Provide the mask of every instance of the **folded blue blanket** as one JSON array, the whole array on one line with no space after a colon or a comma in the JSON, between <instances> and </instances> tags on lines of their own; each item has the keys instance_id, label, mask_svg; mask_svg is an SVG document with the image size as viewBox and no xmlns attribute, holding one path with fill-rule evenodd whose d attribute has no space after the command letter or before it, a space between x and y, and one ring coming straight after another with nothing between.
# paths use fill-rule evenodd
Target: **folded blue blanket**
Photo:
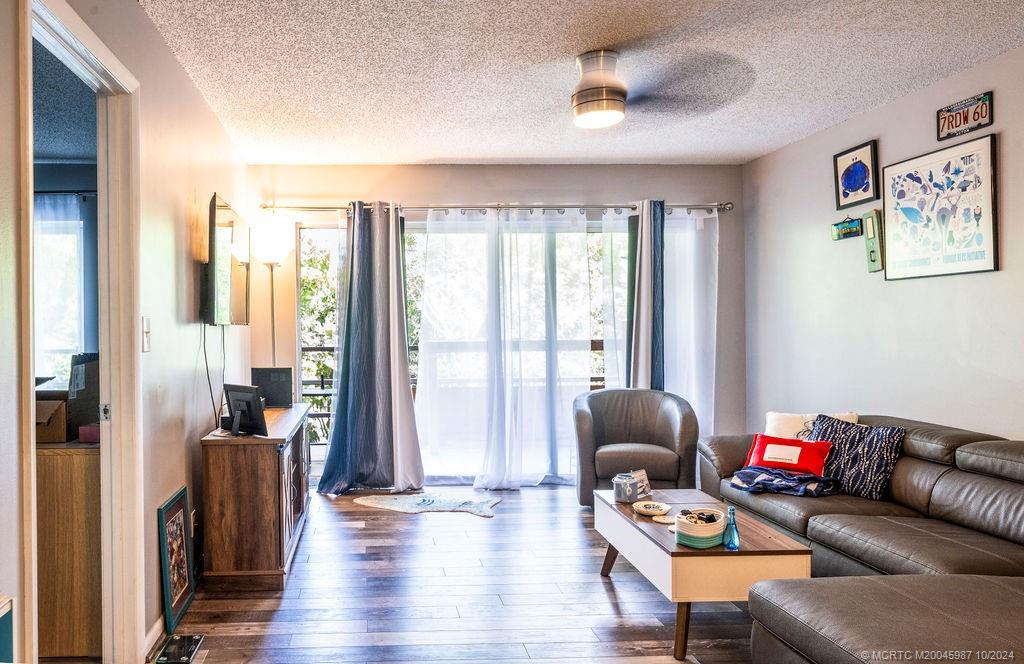
<instances>
[{"instance_id":1,"label":"folded blue blanket","mask_svg":"<svg viewBox=\"0 0 1024 664\"><path fill-rule=\"evenodd\" d=\"M732 486L743 491L754 493L775 493L814 497L830 495L841 492L839 481L833 478L826 478L804 473L796 473L768 467L750 466L741 469L735 473L731 481Z\"/></svg>"}]
</instances>

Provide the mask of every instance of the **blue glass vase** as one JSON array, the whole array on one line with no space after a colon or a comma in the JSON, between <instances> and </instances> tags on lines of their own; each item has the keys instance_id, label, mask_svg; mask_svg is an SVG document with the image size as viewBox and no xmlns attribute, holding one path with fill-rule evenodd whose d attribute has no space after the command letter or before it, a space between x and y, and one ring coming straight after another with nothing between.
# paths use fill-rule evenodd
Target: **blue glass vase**
<instances>
[{"instance_id":1,"label":"blue glass vase","mask_svg":"<svg viewBox=\"0 0 1024 664\"><path fill-rule=\"evenodd\" d=\"M736 523L735 511L735 507L729 505L728 509L726 525L723 537L723 545L726 550L731 551L738 551L740 548L740 539Z\"/></svg>"}]
</instances>

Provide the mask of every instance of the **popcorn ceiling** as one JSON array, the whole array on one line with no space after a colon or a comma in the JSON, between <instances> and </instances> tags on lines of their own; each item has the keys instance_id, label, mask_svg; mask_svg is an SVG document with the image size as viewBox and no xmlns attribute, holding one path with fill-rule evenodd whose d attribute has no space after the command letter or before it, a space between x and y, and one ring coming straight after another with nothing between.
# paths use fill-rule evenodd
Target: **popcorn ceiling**
<instances>
[{"instance_id":1,"label":"popcorn ceiling","mask_svg":"<svg viewBox=\"0 0 1024 664\"><path fill-rule=\"evenodd\" d=\"M96 95L88 86L39 43L33 40L33 122L34 158L38 160L56 161L95 162L97 153L96 122Z\"/></svg>"},{"instance_id":2,"label":"popcorn ceiling","mask_svg":"<svg viewBox=\"0 0 1024 664\"><path fill-rule=\"evenodd\" d=\"M141 4L250 163L742 163L1024 44L1024 3L1017 0L973 0L969 3L944 3L931 0L816 1L689 0L140 0ZM611 129L586 131L572 125L569 98L577 79L574 58L579 52L602 47L620 48L619 74L631 89L656 95L641 107L627 107L626 121Z\"/></svg>"}]
</instances>

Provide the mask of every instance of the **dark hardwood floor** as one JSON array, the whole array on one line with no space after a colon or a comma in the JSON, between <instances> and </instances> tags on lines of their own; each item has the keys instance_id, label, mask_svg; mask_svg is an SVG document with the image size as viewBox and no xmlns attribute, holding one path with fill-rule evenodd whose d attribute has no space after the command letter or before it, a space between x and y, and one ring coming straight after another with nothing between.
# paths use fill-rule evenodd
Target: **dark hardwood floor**
<instances>
[{"instance_id":1,"label":"dark hardwood floor","mask_svg":"<svg viewBox=\"0 0 1024 664\"><path fill-rule=\"evenodd\" d=\"M349 496L333 499L315 494L285 592L216 593L200 591L177 632L206 634L206 641L197 661L208 664L237 663L377 662L410 663L445 661L450 664L503 663L533 661L555 664L592 662L646 664L669 664L671 657L676 609L620 556L608 580L599 575L606 544L593 529L593 511L578 507L573 487L542 487L493 494L502 497L493 520L462 513L404 514L359 506ZM690 631L690 659L704 664L737 664L749 662L750 617L742 604L695 604ZM471 488L429 487L430 493L473 495Z\"/></svg>"}]
</instances>

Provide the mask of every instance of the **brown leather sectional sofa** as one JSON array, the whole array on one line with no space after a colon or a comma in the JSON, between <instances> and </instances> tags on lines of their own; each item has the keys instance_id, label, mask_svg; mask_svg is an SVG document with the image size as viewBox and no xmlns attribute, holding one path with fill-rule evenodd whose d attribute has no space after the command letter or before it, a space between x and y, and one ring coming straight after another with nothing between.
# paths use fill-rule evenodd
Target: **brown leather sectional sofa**
<instances>
[{"instance_id":1,"label":"brown leather sectional sofa","mask_svg":"<svg viewBox=\"0 0 1024 664\"><path fill-rule=\"evenodd\" d=\"M757 583L750 591L750 611L753 617L752 652L754 663L817 662L823 664L874 661L949 661L952 651L972 652L971 662L985 657L997 661L1011 650L1015 661L1024 657L1024 442L1004 440L996 436L892 417L862 416L861 424L900 426L907 430L902 456L895 468L888 497L881 502L843 495L815 498L741 492L730 485L729 478L742 465L753 436L721 436L706 438L698 443L698 473L702 490L726 500L812 548L812 576L825 578Z\"/></svg>"}]
</instances>

